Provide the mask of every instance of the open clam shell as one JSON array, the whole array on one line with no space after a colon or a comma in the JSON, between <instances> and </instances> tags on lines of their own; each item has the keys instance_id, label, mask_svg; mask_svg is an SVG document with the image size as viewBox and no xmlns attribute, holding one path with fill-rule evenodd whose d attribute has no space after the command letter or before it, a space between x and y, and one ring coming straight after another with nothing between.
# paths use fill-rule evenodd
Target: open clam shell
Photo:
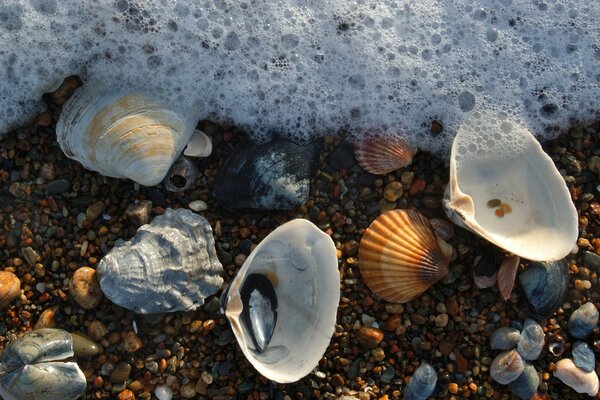
<instances>
[{"instance_id":1,"label":"open clam shell","mask_svg":"<svg viewBox=\"0 0 600 400\"><path fill-rule=\"evenodd\" d=\"M79 162L86 168L111 177L131 179L143 185L152 186L161 182L172 164L187 144L194 131L196 121L170 109L142 93L132 93L104 91L92 84L79 88L76 92L65 104L56 128L57 139L62 149L67 156Z\"/></svg>"},{"instance_id":2,"label":"open clam shell","mask_svg":"<svg viewBox=\"0 0 600 400\"><path fill-rule=\"evenodd\" d=\"M240 347L247 358L260 373L271 380L281 383L294 382L308 374L317 364L328 345L334 330L337 308L340 297L336 250L331 238L306 219L296 219L281 226L266 237L250 255L222 297L222 305Z\"/></svg>"},{"instance_id":3,"label":"open clam shell","mask_svg":"<svg viewBox=\"0 0 600 400\"><path fill-rule=\"evenodd\" d=\"M524 128L515 123L491 114L478 114L461 126L453 142L450 165L450 181L446 190L444 204L447 214L453 221L506 250L527 259L537 261L557 260L566 256L571 250L577 238L577 213L565 183L549 156L545 154L537 140Z\"/></svg>"},{"instance_id":4,"label":"open clam shell","mask_svg":"<svg viewBox=\"0 0 600 400\"><path fill-rule=\"evenodd\" d=\"M407 302L417 297L448 273L449 255L444 252L427 219L418 212L411 210L393 210L378 217L367 229L360 243L359 252L359 265L362 276L368 287L375 293L384 299L391 302Z\"/></svg>"}]
</instances>

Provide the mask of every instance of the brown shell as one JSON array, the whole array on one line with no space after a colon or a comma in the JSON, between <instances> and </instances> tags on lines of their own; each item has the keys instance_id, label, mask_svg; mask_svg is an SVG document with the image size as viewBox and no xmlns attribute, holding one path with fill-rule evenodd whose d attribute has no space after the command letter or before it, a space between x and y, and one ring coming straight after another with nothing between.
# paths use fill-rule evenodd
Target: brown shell
<instances>
[{"instance_id":1,"label":"brown shell","mask_svg":"<svg viewBox=\"0 0 600 400\"><path fill-rule=\"evenodd\" d=\"M499 269L497 277L499 290L504 301L509 300L513 288L518 268L520 261L520 257L516 255L511 255L503 260Z\"/></svg>"},{"instance_id":2,"label":"brown shell","mask_svg":"<svg viewBox=\"0 0 600 400\"><path fill-rule=\"evenodd\" d=\"M416 298L428 288L447 274L448 270L449 259L440 248L438 241L427 219L418 212L410 210L393 210L378 217L365 232L359 247L359 263L361 274L368 287L379 296L390 302L407 302Z\"/></svg>"},{"instance_id":3,"label":"brown shell","mask_svg":"<svg viewBox=\"0 0 600 400\"><path fill-rule=\"evenodd\" d=\"M415 153L415 149L403 140L398 138L381 136L364 136L355 146L355 157L362 168L371 174L380 175L389 173L410 164Z\"/></svg>"}]
</instances>

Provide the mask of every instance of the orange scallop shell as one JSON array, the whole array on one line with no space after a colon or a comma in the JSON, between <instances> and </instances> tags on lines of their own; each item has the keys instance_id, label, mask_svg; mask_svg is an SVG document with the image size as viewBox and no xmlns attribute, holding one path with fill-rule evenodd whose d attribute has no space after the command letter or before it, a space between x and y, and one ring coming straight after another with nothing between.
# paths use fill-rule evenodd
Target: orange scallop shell
<instances>
[{"instance_id":1,"label":"orange scallop shell","mask_svg":"<svg viewBox=\"0 0 600 400\"><path fill-rule=\"evenodd\" d=\"M427 219L421 214L412 210L393 210L378 217L365 232L360 243L359 252L359 265L362 276L368 287L379 296L390 302L407 302L416 298L436 282L445 276L448 272L449 259L440 248L438 241Z\"/></svg>"},{"instance_id":2,"label":"orange scallop shell","mask_svg":"<svg viewBox=\"0 0 600 400\"><path fill-rule=\"evenodd\" d=\"M415 149L403 140L398 138L381 136L364 136L355 146L355 156L358 162L363 169L372 174L379 175L385 174L406 166L410 164L415 153Z\"/></svg>"}]
</instances>

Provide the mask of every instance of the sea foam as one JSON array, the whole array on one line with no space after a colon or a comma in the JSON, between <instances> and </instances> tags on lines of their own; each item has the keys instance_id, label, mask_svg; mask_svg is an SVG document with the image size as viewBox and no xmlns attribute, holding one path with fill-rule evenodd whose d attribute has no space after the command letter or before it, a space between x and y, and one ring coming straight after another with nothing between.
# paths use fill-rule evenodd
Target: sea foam
<instances>
[{"instance_id":1,"label":"sea foam","mask_svg":"<svg viewBox=\"0 0 600 400\"><path fill-rule=\"evenodd\" d=\"M4 133L28 120L44 107L41 97L70 75L79 75L86 85L146 92L197 118L229 121L246 129L255 140L265 140L274 134L305 142L319 135L334 134L342 128L357 136L376 129L404 137L421 148L446 153L460 124L478 113L509 120L529 128L537 137L550 138L573 119L589 120L597 116L600 93L600 2L535 0L374 1L320 0L243 1L101 0L93 3L73 0L0 0L0 132ZM442 124L443 132L435 136L430 134L433 120Z\"/></svg>"}]
</instances>

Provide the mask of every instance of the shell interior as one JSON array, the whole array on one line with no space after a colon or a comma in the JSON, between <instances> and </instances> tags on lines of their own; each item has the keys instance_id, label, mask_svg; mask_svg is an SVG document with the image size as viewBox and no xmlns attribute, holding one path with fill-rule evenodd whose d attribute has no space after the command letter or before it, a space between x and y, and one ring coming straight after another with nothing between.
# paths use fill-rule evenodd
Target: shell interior
<instances>
[{"instance_id":1,"label":"shell interior","mask_svg":"<svg viewBox=\"0 0 600 400\"><path fill-rule=\"evenodd\" d=\"M336 251L332 239L307 220L296 219L279 227L263 240L245 262L224 295L223 306L239 345L247 358L259 372L269 379L282 383L294 382L306 375L316 366L328 345L334 329L340 295Z\"/></svg>"},{"instance_id":2,"label":"shell interior","mask_svg":"<svg viewBox=\"0 0 600 400\"><path fill-rule=\"evenodd\" d=\"M549 156L545 154L538 141L524 128L514 123L490 114L479 114L461 126L453 142L450 166L450 182L446 190L444 205L449 217L459 225L467 228L503 249L528 259L536 261L561 259L569 253L577 238L577 214L566 185Z\"/></svg>"}]
</instances>

